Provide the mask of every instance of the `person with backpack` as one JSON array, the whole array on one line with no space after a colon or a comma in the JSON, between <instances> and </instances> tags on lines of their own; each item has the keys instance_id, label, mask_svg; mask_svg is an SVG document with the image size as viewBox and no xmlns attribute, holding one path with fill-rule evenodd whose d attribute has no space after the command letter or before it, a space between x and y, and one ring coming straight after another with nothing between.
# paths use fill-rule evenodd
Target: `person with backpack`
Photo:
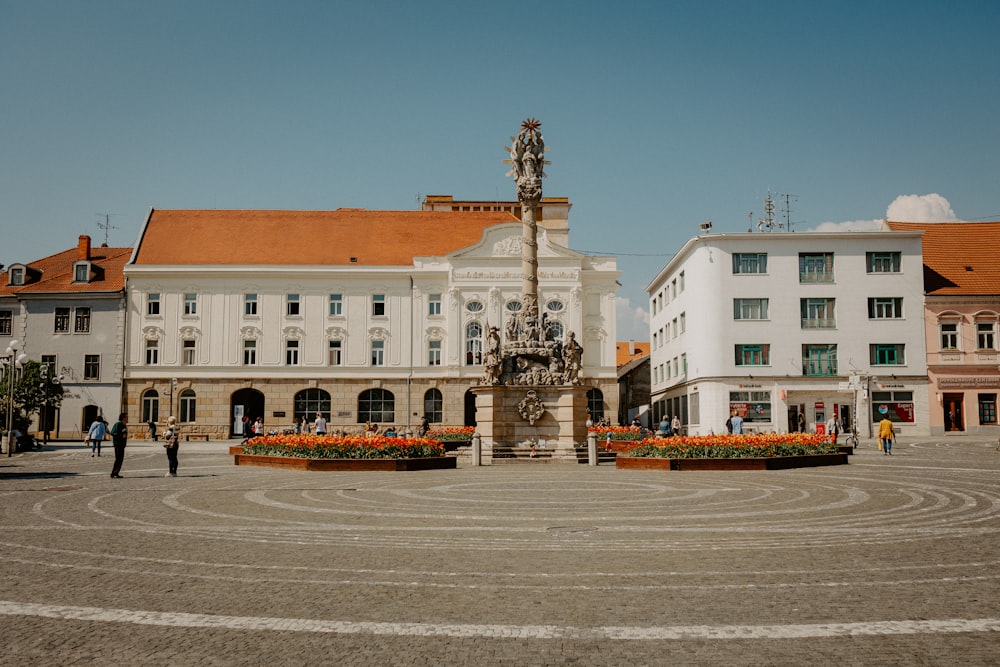
<instances>
[{"instance_id":1,"label":"person with backpack","mask_svg":"<svg viewBox=\"0 0 1000 667\"><path fill-rule=\"evenodd\" d=\"M121 413L118 419L112 426L110 432L115 454L115 458L111 474L111 478L121 478L120 472L124 459L125 450L128 435L127 428L128 417L127 413Z\"/></svg>"}]
</instances>

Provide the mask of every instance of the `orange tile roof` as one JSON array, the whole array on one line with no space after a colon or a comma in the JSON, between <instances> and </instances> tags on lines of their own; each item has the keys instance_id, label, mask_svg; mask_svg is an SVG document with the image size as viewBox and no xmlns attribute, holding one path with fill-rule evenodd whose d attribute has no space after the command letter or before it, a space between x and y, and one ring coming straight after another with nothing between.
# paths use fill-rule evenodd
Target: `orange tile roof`
<instances>
[{"instance_id":1,"label":"orange tile roof","mask_svg":"<svg viewBox=\"0 0 1000 667\"><path fill-rule=\"evenodd\" d=\"M132 253L132 248L110 247L101 246L90 248L90 260L94 276L89 283L75 283L73 265L79 258L77 246L24 265L41 273L40 278L21 286L10 286L7 270L0 277L0 296L21 294L82 293L93 292L115 292L124 290L124 279L123 268Z\"/></svg>"},{"instance_id":2,"label":"orange tile roof","mask_svg":"<svg viewBox=\"0 0 1000 667\"><path fill-rule=\"evenodd\" d=\"M159 210L153 209L143 231L135 261L135 265L311 265L412 266L414 256L441 256L479 242L486 227L519 221L508 212L375 211L363 209L339 209L332 211L216 210Z\"/></svg>"},{"instance_id":3,"label":"orange tile roof","mask_svg":"<svg viewBox=\"0 0 1000 667\"><path fill-rule=\"evenodd\" d=\"M631 361L642 357L650 353L650 346L648 342L633 342L634 348L634 354L629 354L629 341L616 342L616 366L620 368Z\"/></svg>"},{"instance_id":4,"label":"orange tile roof","mask_svg":"<svg viewBox=\"0 0 1000 667\"><path fill-rule=\"evenodd\" d=\"M929 295L1000 295L1000 263L997 256L1000 251L1000 222L969 222L923 223L886 221L892 231L924 231L922 238L925 292Z\"/></svg>"}]
</instances>

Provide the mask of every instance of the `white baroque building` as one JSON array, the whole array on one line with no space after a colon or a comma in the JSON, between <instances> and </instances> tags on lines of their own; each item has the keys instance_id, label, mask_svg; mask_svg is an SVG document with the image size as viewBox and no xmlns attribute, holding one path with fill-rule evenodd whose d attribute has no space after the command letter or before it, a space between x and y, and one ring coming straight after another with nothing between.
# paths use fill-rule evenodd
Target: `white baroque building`
<instances>
[{"instance_id":1,"label":"white baroque building","mask_svg":"<svg viewBox=\"0 0 1000 667\"><path fill-rule=\"evenodd\" d=\"M785 432L798 429L800 413L809 432L820 430L833 415L847 428L856 419L860 435L869 437L872 426L888 414L902 434L925 435L929 433L927 371L923 324L924 297L920 232L813 233L709 233L690 239L647 286L651 312L651 410L654 424L663 416L679 415L689 434L725 433L725 420L734 410L743 416L748 431Z\"/></svg>"},{"instance_id":2,"label":"white baroque building","mask_svg":"<svg viewBox=\"0 0 1000 667\"><path fill-rule=\"evenodd\" d=\"M503 332L505 321L519 308L521 223L507 210L453 211L370 211L358 208L323 211L151 210L147 217L125 272L127 308L125 382L128 411L134 423L161 420L173 412L188 432L226 438L239 432L241 417L263 417L267 430L289 429L294 419L324 414L333 430L354 431L367 421L413 428L425 413L433 424L474 425L476 400L469 389L480 382L484 339L491 325ZM573 330L584 346L583 378L590 391L593 409L613 416L617 410L615 354L615 299L617 272L614 257L587 257L549 240L542 224L538 250L540 304L565 334Z\"/></svg>"}]
</instances>

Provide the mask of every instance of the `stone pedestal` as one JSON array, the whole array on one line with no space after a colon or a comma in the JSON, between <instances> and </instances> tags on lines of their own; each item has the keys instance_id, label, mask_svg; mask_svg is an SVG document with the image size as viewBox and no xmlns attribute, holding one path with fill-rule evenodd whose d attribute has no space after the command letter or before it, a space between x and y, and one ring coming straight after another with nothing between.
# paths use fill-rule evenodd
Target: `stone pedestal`
<instances>
[{"instance_id":1,"label":"stone pedestal","mask_svg":"<svg viewBox=\"0 0 1000 667\"><path fill-rule=\"evenodd\" d=\"M511 386L495 385L475 387L477 431L482 437L484 465L489 463L495 448L530 449L533 445L540 452L551 453L551 459L577 463L576 448L587 446L587 387L578 385L566 386ZM519 404L527 397L530 390L544 406L544 412L532 424L519 413Z\"/></svg>"}]
</instances>

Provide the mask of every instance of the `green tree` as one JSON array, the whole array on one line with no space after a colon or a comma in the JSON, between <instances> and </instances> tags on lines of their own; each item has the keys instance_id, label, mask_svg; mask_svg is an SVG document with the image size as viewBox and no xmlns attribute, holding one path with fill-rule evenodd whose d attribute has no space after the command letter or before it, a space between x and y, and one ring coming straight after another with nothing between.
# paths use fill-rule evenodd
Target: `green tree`
<instances>
[{"instance_id":1,"label":"green tree","mask_svg":"<svg viewBox=\"0 0 1000 667\"><path fill-rule=\"evenodd\" d=\"M0 412L3 428L6 428L6 420L11 396L10 385L15 376L13 398L13 424L24 433L33 416L46 404L51 411L60 408L65 389L53 377L43 378L42 370L43 365L36 361L29 361L19 370L7 368L0 385Z\"/></svg>"}]
</instances>

